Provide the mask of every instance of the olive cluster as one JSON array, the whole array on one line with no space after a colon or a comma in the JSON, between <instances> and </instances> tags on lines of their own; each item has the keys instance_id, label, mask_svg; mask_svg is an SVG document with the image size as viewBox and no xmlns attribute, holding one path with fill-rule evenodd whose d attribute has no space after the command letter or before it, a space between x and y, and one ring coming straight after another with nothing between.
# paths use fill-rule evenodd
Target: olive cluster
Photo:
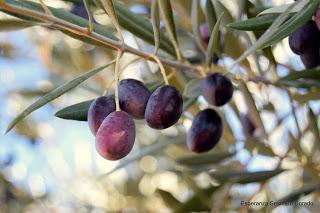
<instances>
[{"instance_id":1,"label":"olive cluster","mask_svg":"<svg viewBox=\"0 0 320 213\"><path fill-rule=\"evenodd\" d=\"M309 69L314 68L320 65L320 11L319 9L316 13L315 18L316 16L316 21L311 20L306 23L306 24L296 31L289 36L289 45L292 51L296 54L300 55L300 58L306 68Z\"/></svg>"},{"instance_id":2,"label":"olive cluster","mask_svg":"<svg viewBox=\"0 0 320 213\"><path fill-rule=\"evenodd\" d=\"M93 101L88 112L88 123L92 132L96 137L96 149L101 156L109 160L117 160L122 158L130 152L134 144L135 138L135 125L133 119L146 119L147 124L154 129L164 129L170 127L178 121L182 113L183 101L181 94L175 87L167 85L161 86L152 93L149 90L142 82L134 79L126 79L119 82L119 101L122 111L116 111L116 105L114 96L102 96Z\"/></svg>"},{"instance_id":3,"label":"olive cluster","mask_svg":"<svg viewBox=\"0 0 320 213\"><path fill-rule=\"evenodd\" d=\"M114 96L103 96L99 97L92 102L88 112L88 123L90 128L96 139L96 148L99 154L106 159L111 160L117 160L122 158L128 154L133 147L135 139L135 125L133 119L145 119L147 123L151 128L158 129L165 129L175 124L179 119L183 110L183 99L181 94L174 86L166 85L158 87L152 94L147 87L140 81L133 79L126 79L120 81L118 86L119 102L122 111L116 111L116 105ZM223 130L223 123L219 114L214 109L206 109L197 114L188 133L187 140L187 144L189 149L195 152L204 152L210 150L217 144L221 137ZM201 92L204 98L211 104L217 106L221 106L228 102L231 98L233 93L233 87L231 81L226 77L219 73L215 73L202 80L201 88Z\"/></svg>"}]
</instances>

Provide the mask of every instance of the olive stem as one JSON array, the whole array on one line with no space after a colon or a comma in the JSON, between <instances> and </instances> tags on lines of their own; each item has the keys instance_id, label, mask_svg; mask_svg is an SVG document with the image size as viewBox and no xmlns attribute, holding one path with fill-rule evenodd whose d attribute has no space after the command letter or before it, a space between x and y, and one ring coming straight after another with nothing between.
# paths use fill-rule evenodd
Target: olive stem
<instances>
[{"instance_id":1,"label":"olive stem","mask_svg":"<svg viewBox=\"0 0 320 213\"><path fill-rule=\"evenodd\" d=\"M116 59L115 68L115 95L116 111L121 111L119 101L119 62L121 57L123 53L121 50L118 50Z\"/></svg>"},{"instance_id":2,"label":"olive stem","mask_svg":"<svg viewBox=\"0 0 320 213\"><path fill-rule=\"evenodd\" d=\"M162 63L156 55L151 54L150 56L154 58L154 59L157 63L158 64L162 75L165 83L166 85L170 85L169 84L166 74L165 70Z\"/></svg>"},{"instance_id":3,"label":"olive stem","mask_svg":"<svg viewBox=\"0 0 320 213\"><path fill-rule=\"evenodd\" d=\"M93 17L90 11L89 5L87 4L87 0L83 0L84 5L88 16L89 28L88 26L89 33L92 33L93 31Z\"/></svg>"}]
</instances>

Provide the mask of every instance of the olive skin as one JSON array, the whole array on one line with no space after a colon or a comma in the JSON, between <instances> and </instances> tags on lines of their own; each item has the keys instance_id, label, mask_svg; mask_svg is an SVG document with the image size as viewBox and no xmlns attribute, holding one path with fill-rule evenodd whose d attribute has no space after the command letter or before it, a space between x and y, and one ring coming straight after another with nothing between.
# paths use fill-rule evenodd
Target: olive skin
<instances>
[{"instance_id":1,"label":"olive skin","mask_svg":"<svg viewBox=\"0 0 320 213\"><path fill-rule=\"evenodd\" d=\"M132 149L134 144L136 131L135 130L135 125L132 117L127 113L123 111L117 111L110 114L102 123L96 135L96 149L99 154L104 158L108 160L117 160L122 158L126 156Z\"/></svg>"},{"instance_id":2,"label":"olive skin","mask_svg":"<svg viewBox=\"0 0 320 213\"><path fill-rule=\"evenodd\" d=\"M202 80L201 85L201 93L202 95L209 104L217 106L221 106L229 102L233 95L233 87L232 83L228 78L223 75L219 73L215 73L208 76Z\"/></svg>"},{"instance_id":3,"label":"olive skin","mask_svg":"<svg viewBox=\"0 0 320 213\"><path fill-rule=\"evenodd\" d=\"M310 69L314 68L320 65L320 56L319 49L320 48L317 47L313 48L304 53L305 54L300 55L300 58L305 67L305 68Z\"/></svg>"},{"instance_id":4,"label":"olive skin","mask_svg":"<svg viewBox=\"0 0 320 213\"><path fill-rule=\"evenodd\" d=\"M101 96L93 101L90 106L88 112L88 124L90 129L94 136L97 132L100 126L103 121L108 115L116 110L116 106L114 98L114 96Z\"/></svg>"},{"instance_id":5,"label":"olive skin","mask_svg":"<svg viewBox=\"0 0 320 213\"><path fill-rule=\"evenodd\" d=\"M70 13L74 14L75 15L79 16L85 19L89 20L89 18L88 14L84 5L77 5L73 7L70 11ZM93 23L97 23L95 19L93 17Z\"/></svg>"},{"instance_id":6,"label":"olive skin","mask_svg":"<svg viewBox=\"0 0 320 213\"><path fill-rule=\"evenodd\" d=\"M145 115L145 111L148 100L151 94L151 93L145 85L140 81L133 79L124 79L126 80L121 80L119 84L119 99L120 105L123 110L127 112L136 119L143 119Z\"/></svg>"},{"instance_id":7,"label":"olive skin","mask_svg":"<svg viewBox=\"0 0 320 213\"><path fill-rule=\"evenodd\" d=\"M194 119L192 125L187 134L187 145L189 150L198 153L206 152L212 149L219 141L222 135L223 131L223 123L221 118L219 114L215 110L211 109L206 109L199 112Z\"/></svg>"},{"instance_id":8,"label":"olive skin","mask_svg":"<svg viewBox=\"0 0 320 213\"><path fill-rule=\"evenodd\" d=\"M211 35L211 33L209 29L209 27L207 23L200 25L199 30L200 30L200 34L201 38L206 45L208 45Z\"/></svg>"},{"instance_id":9,"label":"olive skin","mask_svg":"<svg viewBox=\"0 0 320 213\"><path fill-rule=\"evenodd\" d=\"M172 86L166 85L158 88L152 93L148 101L145 113L145 118L149 126L155 129L164 129L169 127L176 123L179 119L182 113L183 105L183 101L182 96L178 90Z\"/></svg>"},{"instance_id":10,"label":"olive skin","mask_svg":"<svg viewBox=\"0 0 320 213\"><path fill-rule=\"evenodd\" d=\"M311 20L306 23L306 24L296 31L289 36L289 45L292 51L297 54L301 55L305 53L309 50L313 48L314 46L318 46L318 41L320 36L319 29L318 29L315 21Z\"/></svg>"}]
</instances>

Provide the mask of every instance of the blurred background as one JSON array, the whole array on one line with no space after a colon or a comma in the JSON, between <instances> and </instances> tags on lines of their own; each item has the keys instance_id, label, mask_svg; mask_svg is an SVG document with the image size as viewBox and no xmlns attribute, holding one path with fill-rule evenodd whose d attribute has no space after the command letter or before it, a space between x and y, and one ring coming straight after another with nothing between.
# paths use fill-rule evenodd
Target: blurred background
<instances>
[{"instance_id":1,"label":"blurred background","mask_svg":"<svg viewBox=\"0 0 320 213\"><path fill-rule=\"evenodd\" d=\"M239 202L250 200L254 201L279 200L307 183L319 182L319 149L310 122L309 112L311 108L319 126L320 102L316 100L320 90L310 91L294 89L291 99L286 91L271 85L267 86L251 82L246 85L254 98L269 139L262 143L254 144L256 140L247 143L248 131L238 115L247 115L250 110L246 99L241 91L237 90L234 95L232 104L220 108L227 124L224 136L214 151L218 153L227 151L235 154L215 164L196 165L192 159L193 155L187 150L184 141L184 134L191 125L193 116L198 110L208 107L202 97L198 98L197 106L189 108L177 126L161 131L155 131L148 127L144 121L137 121L137 137L133 151L124 159L115 162L102 159L95 150L94 138L85 122L66 120L55 117L55 112L67 106L92 99L103 94L106 87L112 92L113 82L113 66L85 82L80 86L36 111L19 123L13 131L4 135L5 130L12 119L35 100L52 89L90 69L97 67L113 59L114 51L92 46L45 27L33 27L23 30L7 32L0 31L0 203L0 212L88 212L92 213L107 212L171 212L178 207L180 212L202 211L223 212L248 211ZM244 167L246 171L272 170L280 165L287 170L265 182L245 184L227 183L222 186L207 171L234 171ZM136 56L125 54L121 61L121 65L124 70L120 78L135 78L151 84L161 77L155 64L141 60L136 60ZM191 28L184 19L188 15L186 6L191 5L191 1L172 1L176 12L176 19L184 56L197 57L198 51L187 31ZM276 75L281 77L289 73L291 69L300 70L304 69L298 57L291 52L286 38L274 47L273 54L278 64L274 68ZM275 212L316 212L320 210L318 192L314 192L300 198L300 201L314 201L313 207L303 207L281 206L274 208L254 207L255 210ZM147 18L150 16L149 1L123 1L130 10ZM126 44L147 51L152 51L152 47L125 30ZM236 0L220 0L235 18L240 17ZM95 10L94 15L96 21L112 29L110 21L103 11ZM266 8L293 2L283 0L251 1ZM45 4L70 10L74 5L61 1L49 1ZM289 152L294 139L301 133L299 150L293 153ZM268 70L270 63L266 57L260 57L258 61L263 70ZM229 66L234 60L226 54L217 64ZM259 138L261 132L254 128L250 137ZM8 14L0 13L0 19L8 18ZM307 164L310 158L314 164ZM251 65L253 59L248 59Z\"/></svg>"}]
</instances>

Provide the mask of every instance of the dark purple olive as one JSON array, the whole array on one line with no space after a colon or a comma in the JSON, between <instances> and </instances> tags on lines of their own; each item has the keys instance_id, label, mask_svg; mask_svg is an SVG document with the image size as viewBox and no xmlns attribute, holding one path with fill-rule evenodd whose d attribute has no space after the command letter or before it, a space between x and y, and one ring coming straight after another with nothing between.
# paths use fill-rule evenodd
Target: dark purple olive
<instances>
[{"instance_id":1,"label":"dark purple olive","mask_svg":"<svg viewBox=\"0 0 320 213\"><path fill-rule=\"evenodd\" d=\"M232 83L228 78L223 75L218 73L215 73L208 76L202 80L201 85L201 93L205 99L208 103L217 106L221 106L229 102L232 97L233 93L233 87Z\"/></svg>"},{"instance_id":2,"label":"dark purple olive","mask_svg":"<svg viewBox=\"0 0 320 213\"><path fill-rule=\"evenodd\" d=\"M147 122L149 126L155 129L164 129L169 127L176 123L179 119L182 113L183 101L182 97L179 91L175 87L166 85L160 87L153 92L150 97L148 101L145 113L145 117Z\"/></svg>"},{"instance_id":3,"label":"dark purple olive","mask_svg":"<svg viewBox=\"0 0 320 213\"><path fill-rule=\"evenodd\" d=\"M73 7L70 12L71 13L75 15L79 16L85 19L89 20L89 18L88 14L84 5L77 5ZM93 22L96 23L96 22L93 18ZM92 11L91 14L93 14Z\"/></svg>"},{"instance_id":4,"label":"dark purple olive","mask_svg":"<svg viewBox=\"0 0 320 213\"><path fill-rule=\"evenodd\" d=\"M110 114L102 123L96 135L96 149L99 154L104 158L108 160L117 160L122 158L126 156L132 149L134 144L135 138L135 125L132 117L127 113L123 111L117 111Z\"/></svg>"},{"instance_id":5,"label":"dark purple olive","mask_svg":"<svg viewBox=\"0 0 320 213\"><path fill-rule=\"evenodd\" d=\"M250 114L242 114L241 116L241 120L243 127L244 131L251 136L253 136L254 132L256 128L254 124L249 115Z\"/></svg>"},{"instance_id":6,"label":"dark purple olive","mask_svg":"<svg viewBox=\"0 0 320 213\"><path fill-rule=\"evenodd\" d=\"M96 99L92 102L88 111L88 123L91 130L95 136L100 126L103 121L108 115L116 110L115 99L114 101L114 96L103 96Z\"/></svg>"},{"instance_id":7,"label":"dark purple olive","mask_svg":"<svg viewBox=\"0 0 320 213\"><path fill-rule=\"evenodd\" d=\"M211 35L211 33L209 29L209 27L207 23L200 25L200 34L201 38L206 45L208 45Z\"/></svg>"},{"instance_id":8,"label":"dark purple olive","mask_svg":"<svg viewBox=\"0 0 320 213\"><path fill-rule=\"evenodd\" d=\"M300 55L307 52L309 50L316 46L318 46L320 34L315 21L311 20L306 24L296 31L289 36L289 45L292 51L297 54Z\"/></svg>"},{"instance_id":9,"label":"dark purple olive","mask_svg":"<svg viewBox=\"0 0 320 213\"><path fill-rule=\"evenodd\" d=\"M305 67L305 68L310 69L314 68L320 65L320 59L319 50L318 48L314 48L316 49L303 53L305 54L300 55L300 58Z\"/></svg>"},{"instance_id":10,"label":"dark purple olive","mask_svg":"<svg viewBox=\"0 0 320 213\"><path fill-rule=\"evenodd\" d=\"M119 98L120 104L122 109L127 112L136 119L142 119L144 118L146 106L151 93L145 85L140 81L133 79L124 79L126 80L121 80L119 84Z\"/></svg>"},{"instance_id":11,"label":"dark purple olive","mask_svg":"<svg viewBox=\"0 0 320 213\"><path fill-rule=\"evenodd\" d=\"M219 114L215 110L211 109L206 109L199 112L194 119L191 127L187 135L187 145L190 150L197 153L206 152L212 149L219 141L222 135L223 129L223 123L221 118Z\"/></svg>"}]
</instances>

